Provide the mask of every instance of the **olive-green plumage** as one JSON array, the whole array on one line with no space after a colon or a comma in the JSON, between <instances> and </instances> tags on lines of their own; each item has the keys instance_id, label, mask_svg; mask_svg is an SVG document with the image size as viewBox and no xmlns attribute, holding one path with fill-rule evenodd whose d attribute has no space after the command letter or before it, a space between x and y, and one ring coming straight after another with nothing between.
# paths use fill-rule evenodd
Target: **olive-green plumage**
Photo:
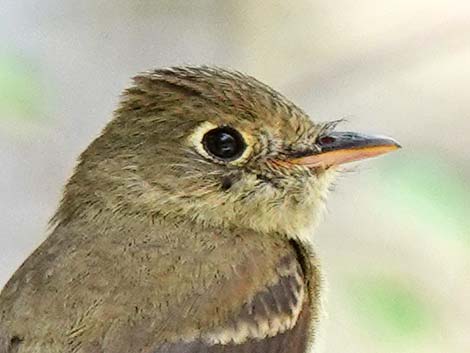
<instances>
[{"instance_id":1,"label":"olive-green plumage","mask_svg":"<svg viewBox=\"0 0 470 353\"><path fill-rule=\"evenodd\" d=\"M114 118L82 155L72 177L66 186L63 199L53 221L53 232L15 273L0 295L0 353L136 353L257 352L302 353L311 345L317 328L320 286L320 273L311 245L311 232L319 217L335 167L288 165L291 158L316 153L321 150L317 137L331 131L333 124L316 124L284 97L252 78L236 72L206 67L181 67L152 71L135 77L133 86L125 91Z\"/></svg>"}]
</instances>

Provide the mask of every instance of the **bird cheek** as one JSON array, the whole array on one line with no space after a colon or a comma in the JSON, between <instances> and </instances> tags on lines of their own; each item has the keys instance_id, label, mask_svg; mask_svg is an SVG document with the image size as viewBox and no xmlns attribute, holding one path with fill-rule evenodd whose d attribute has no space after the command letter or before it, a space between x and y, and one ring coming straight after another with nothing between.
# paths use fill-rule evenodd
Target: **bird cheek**
<instances>
[{"instance_id":1,"label":"bird cheek","mask_svg":"<svg viewBox=\"0 0 470 353\"><path fill-rule=\"evenodd\" d=\"M221 190L224 191L228 191L232 186L234 182L233 178L229 176L223 176L220 183L221 187Z\"/></svg>"}]
</instances>

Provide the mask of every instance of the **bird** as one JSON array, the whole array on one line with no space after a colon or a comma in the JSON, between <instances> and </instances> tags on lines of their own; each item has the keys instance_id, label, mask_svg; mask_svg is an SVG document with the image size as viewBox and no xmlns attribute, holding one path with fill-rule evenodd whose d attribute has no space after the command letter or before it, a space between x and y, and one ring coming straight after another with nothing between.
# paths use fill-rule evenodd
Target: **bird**
<instances>
[{"instance_id":1,"label":"bird","mask_svg":"<svg viewBox=\"0 0 470 353\"><path fill-rule=\"evenodd\" d=\"M178 66L145 71L134 77L132 83L122 94L112 119L80 156L51 223L50 234L12 276L0 293L0 353L302 353L311 351L320 325L323 275L312 239L316 227L324 212L327 195L343 164L398 150L400 144L390 137L338 131L338 121L318 122L280 93L252 77L237 71L209 66Z\"/></svg>"}]
</instances>

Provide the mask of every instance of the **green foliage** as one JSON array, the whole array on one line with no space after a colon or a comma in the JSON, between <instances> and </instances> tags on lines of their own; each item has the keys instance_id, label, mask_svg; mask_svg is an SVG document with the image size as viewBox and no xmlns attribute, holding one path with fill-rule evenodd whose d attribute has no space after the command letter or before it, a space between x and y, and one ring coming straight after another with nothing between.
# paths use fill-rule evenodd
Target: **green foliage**
<instances>
[{"instance_id":1,"label":"green foliage","mask_svg":"<svg viewBox=\"0 0 470 353\"><path fill-rule=\"evenodd\" d=\"M399 212L404 222L418 223L427 226L426 232L431 235L458 240L470 245L470 187L464 175L464 169L457 166L455 162L445 160L434 155L414 154L395 159L380 170L386 195L383 199L392 203L389 208L394 212Z\"/></svg>"},{"instance_id":2,"label":"green foliage","mask_svg":"<svg viewBox=\"0 0 470 353\"><path fill-rule=\"evenodd\" d=\"M433 319L433 311L419 295L419 294L411 289L402 281L384 276L376 277L361 277L352 279L348 282L347 297L352 306L355 316L367 334L374 337L382 342L395 343L409 343L415 341L431 333L434 325Z\"/></svg>"},{"instance_id":3,"label":"green foliage","mask_svg":"<svg viewBox=\"0 0 470 353\"><path fill-rule=\"evenodd\" d=\"M43 102L40 81L36 73L32 64L14 56L0 56L0 120L16 118L23 119L34 119L40 116L41 109Z\"/></svg>"}]
</instances>

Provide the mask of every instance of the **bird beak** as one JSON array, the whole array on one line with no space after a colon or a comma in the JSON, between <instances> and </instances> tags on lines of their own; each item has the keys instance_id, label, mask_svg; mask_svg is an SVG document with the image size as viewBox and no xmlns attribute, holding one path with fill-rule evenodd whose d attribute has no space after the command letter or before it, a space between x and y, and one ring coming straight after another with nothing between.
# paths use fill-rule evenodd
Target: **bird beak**
<instances>
[{"instance_id":1,"label":"bird beak","mask_svg":"<svg viewBox=\"0 0 470 353\"><path fill-rule=\"evenodd\" d=\"M317 141L316 145L319 149L317 152L307 155L291 159L288 161L290 164L299 165L310 167L321 167L326 168L351 162L373 157L393 151L401 148L398 142L391 138L383 136L366 135L352 132L331 132L326 135L320 136Z\"/></svg>"}]
</instances>

